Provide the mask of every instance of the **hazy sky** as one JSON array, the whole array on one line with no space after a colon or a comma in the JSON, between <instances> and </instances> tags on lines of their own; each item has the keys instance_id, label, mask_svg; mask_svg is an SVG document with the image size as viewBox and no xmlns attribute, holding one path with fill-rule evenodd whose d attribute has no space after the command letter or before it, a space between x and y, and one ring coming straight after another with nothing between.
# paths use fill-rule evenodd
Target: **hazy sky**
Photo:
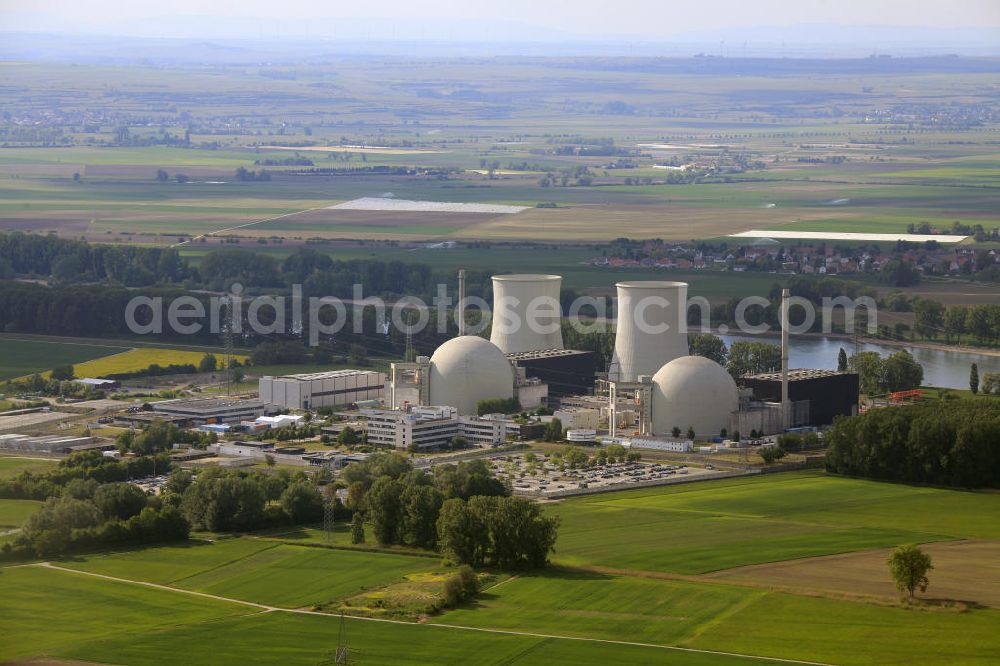
<instances>
[{"instance_id":1,"label":"hazy sky","mask_svg":"<svg viewBox=\"0 0 1000 666\"><path fill-rule=\"evenodd\" d=\"M666 38L680 33L812 23L947 28L1000 28L1000 0L707 0L627 0L620 2L605 0L500 0L381 0L374 2L324 0L168 0L0 0L0 30L52 31L180 36L189 25L191 34L204 34L211 24L190 20L195 16L218 17L218 27L242 25L248 34L271 25L287 33L313 34L339 20L356 24L369 21L380 30L398 29L404 37L425 29L433 32L437 26L474 21L496 24L498 33L508 32L517 24L588 37Z\"/></svg>"}]
</instances>

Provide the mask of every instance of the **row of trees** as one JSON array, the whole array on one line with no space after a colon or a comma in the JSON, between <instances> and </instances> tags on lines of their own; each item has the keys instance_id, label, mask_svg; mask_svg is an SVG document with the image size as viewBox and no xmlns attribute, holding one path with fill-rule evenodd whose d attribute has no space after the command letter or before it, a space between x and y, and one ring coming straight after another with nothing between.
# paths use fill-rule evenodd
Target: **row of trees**
<instances>
[{"instance_id":1,"label":"row of trees","mask_svg":"<svg viewBox=\"0 0 1000 666\"><path fill-rule=\"evenodd\" d=\"M61 460L56 469L44 472L23 471L12 478L0 480L0 499L27 499L42 500L62 494L63 487L76 479L98 483L108 483L117 482L165 473L170 469L170 458L165 453L149 456L130 457L118 460L103 456L101 452L92 450L73 453L65 459Z\"/></svg>"},{"instance_id":2,"label":"row of trees","mask_svg":"<svg viewBox=\"0 0 1000 666\"><path fill-rule=\"evenodd\" d=\"M927 299L918 299L913 307L915 318L914 331L918 334L931 339L944 338L946 342L961 344L963 335L972 336L979 344L990 345L1000 344L1000 304L983 304L971 306L960 305L947 308L939 302Z\"/></svg>"},{"instance_id":3,"label":"row of trees","mask_svg":"<svg viewBox=\"0 0 1000 666\"><path fill-rule=\"evenodd\" d=\"M366 518L379 545L401 544L428 549L438 548L456 562L473 566L493 566L506 569L522 569L544 565L554 545L557 523L555 519L542 516L538 506L526 499L510 497L508 487L494 477L485 461L480 460L435 466L431 474L413 468L407 459L393 453L381 453L346 468L342 477L348 484L348 506L355 511L351 539L357 543L364 540L363 522Z\"/></svg>"},{"instance_id":4,"label":"row of trees","mask_svg":"<svg viewBox=\"0 0 1000 666\"><path fill-rule=\"evenodd\" d=\"M838 419L825 438L827 443L826 466L830 472L890 480L976 488L1000 486L1000 402L989 397L950 401L944 410L939 402L929 402L892 408L872 410L856 417Z\"/></svg>"},{"instance_id":5,"label":"row of trees","mask_svg":"<svg viewBox=\"0 0 1000 666\"><path fill-rule=\"evenodd\" d=\"M842 368L846 352L842 349L839 357L838 368L858 373L861 393L872 395L918 388L921 384L924 376L923 368L907 350L898 350L884 359L878 352L872 351L859 352L847 358L846 368Z\"/></svg>"},{"instance_id":6,"label":"row of trees","mask_svg":"<svg viewBox=\"0 0 1000 666\"><path fill-rule=\"evenodd\" d=\"M159 498L149 496L137 486L125 482L99 483L93 479L76 478L66 484L59 495L48 499L40 511L31 515L12 543L5 546L4 551L7 555L30 555L45 556L115 544L156 542L186 539L191 528L175 506L161 502Z\"/></svg>"}]
</instances>

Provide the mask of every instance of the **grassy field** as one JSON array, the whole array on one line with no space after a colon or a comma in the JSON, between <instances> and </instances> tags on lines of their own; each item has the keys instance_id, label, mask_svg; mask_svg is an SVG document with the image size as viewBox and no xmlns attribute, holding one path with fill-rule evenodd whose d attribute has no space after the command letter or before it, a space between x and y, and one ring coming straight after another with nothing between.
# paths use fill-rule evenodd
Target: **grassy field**
<instances>
[{"instance_id":1,"label":"grassy field","mask_svg":"<svg viewBox=\"0 0 1000 666\"><path fill-rule=\"evenodd\" d=\"M32 514L41 508L43 502L32 500L24 500L4 499L0 501L0 531L18 528L22 526L25 520Z\"/></svg>"},{"instance_id":2,"label":"grassy field","mask_svg":"<svg viewBox=\"0 0 1000 666\"><path fill-rule=\"evenodd\" d=\"M0 643L0 659L19 659L45 655L107 663L182 665L201 662L209 652L213 664L275 663L316 665L330 658L338 640L338 617L276 613L261 614L258 609L205 598L41 568L21 568L0 570L5 592L0 598L0 612L4 616L6 640ZM673 653L654 648L490 633L442 627L383 623L348 618L345 637L353 659L365 664L526 664L535 663L600 665L616 659L631 663L668 663L686 666L767 662L692 653ZM109 620L127 609L127 621Z\"/></svg>"},{"instance_id":3,"label":"grassy field","mask_svg":"<svg viewBox=\"0 0 1000 666\"><path fill-rule=\"evenodd\" d=\"M58 461L53 459L20 457L14 456L0 456L0 479L10 478L24 471L39 472L54 469Z\"/></svg>"},{"instance_id":4,"label":"grassy field","mask_svg":"<svg viewBox=\"0 0 1000 666\"><path fill-rule=\"evenodd\" d=\"M954 538L997 538L1000 534L1000 503L988 495L834 478L813 472L681 486L665 490L641 490L591 496L563 501L551 510L563 520L555 561L567 565L694 574L753 564L888 546L906 542L923 542Z\"/></svg>"},{"instance_id":5,"label":"grassy field","mask_svg":"<svg viewBox=\"0 0 1000 666\"><path fill-rule=\"evenodd\" d=\"M547 505L563 519L555 561L563 566L498 580L473 602L420 623L389 624L347 617L345 627L353 658L362 663L627 663L726 664L734 657L601 642L616 641L855 666L894 663L987 665L998 648L995 601L995 554L1000 503L997 496L830 477L819 473L786 473L753 478L603 494ZM324 547L321 533L308 529L304 534L249 536L78 557L55 563L77 573L30 568L0 569L0 581L7 581L0 610L15 629L28 622L32 609L48 604L57 610L60 629L38 639L35 627L0 648L0 659L43 655L119 664L186 663L211 641L214 663L237 663L248 659L306 664L323 661L339 634L338 609L362 611L381 599L392 609L395 596L430 595L441 564L438 558ZM978 541L937 541L928 546L937 566L927 596L944 602L907 609L888 586L882 545L975 536ZM116 623L72 622L86 598L109 617L135 605L137 632L122 632ZM325 617L235 606L226 599L291 609L319 607L334 613ZM98 578L94 574L173 588L158 589ZM194 604L175 614L170 605ZM217 600L187 594L219 595ZM343 525L336 538L344 543Z\"/></svg>"},{"instance_id":6,"label":"grassy field","mask_svg":"<svg viewBox=\"0 0 1000 666\"><path fill-rule=\"evenodd\" d=\"M82 343L3 339L0 343L0 380L18 377L48 370L57 365L70 364L78 364L126 351L127 347Z\"/></svg>"}]
</instances>

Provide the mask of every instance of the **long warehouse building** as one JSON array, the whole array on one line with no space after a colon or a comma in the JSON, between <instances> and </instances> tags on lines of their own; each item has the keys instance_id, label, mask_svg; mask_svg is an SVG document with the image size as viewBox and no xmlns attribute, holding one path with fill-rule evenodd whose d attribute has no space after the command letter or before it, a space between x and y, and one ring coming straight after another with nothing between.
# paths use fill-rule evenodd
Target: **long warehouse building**
<instances>
[{"instance_id":1,"label":"long warehouse building","mask_svg":"<svg viewBox=\"0 0 1000 666\"><path fill-rule=\"evenodd\" d=\"M267 404L290 409L311 409L346 406L362 401L379 399L383 396L386 379L385 373L363 370L345 369L324 372L261 377L259 381L259 399Z\"/></svg>"}]
</instances>

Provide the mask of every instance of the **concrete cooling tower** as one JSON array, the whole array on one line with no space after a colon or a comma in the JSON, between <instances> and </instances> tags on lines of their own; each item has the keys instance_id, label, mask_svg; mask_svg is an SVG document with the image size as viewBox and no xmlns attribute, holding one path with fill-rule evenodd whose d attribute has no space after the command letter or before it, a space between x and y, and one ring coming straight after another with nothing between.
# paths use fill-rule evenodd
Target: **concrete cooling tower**
<instances>
[{"instance_id":1,"label":"concrete cooling tower","mask_svg":"<svg viewBox=\"0 0 1000 666\"><path fill-rule=\"evenodd\" d=\"M494 301L491 334L490 340L506 354L551 349L562 349L560 298L561 276L536 274L493 275L493 291Z\"/></svg>"},{"instance_id":2,"label":"concrete cooling tower","mask_svg":"<svg viewBox=\"0 0 1000 666\"><path fill-rule=\"evenodd\" d=\"M477 336L462 336L451 339L437 348L430 360L429 385L429 404L437 406L454 406L461 415L476 414L477 401L488 399L513 397L514 371L504 355L495 345Z\"/></svg>"},{"instance_id":3,"label":"concrete cooling tower","mask_svg":"<svg viewBox=\"0 0 1000 666\"><path fill-rule=\"evenodd\" d=\"M685 356L676 359L663 366L653 377L652 398L652 423L654 435L669 435L675 426L685 433L690 426L700 436L718 436L723 428L729 428L731 414L739 408L738 390L734 380L722 366L712 360L699 356Z\"/></svg>"},{"instance_id":4,"label":"concrete cooling tower","mask_svg":"<svg viewBox=\"0 0 1000 666\"><path fill-rule=\"evenodd\" d=\"M687 283L666 281L632 281L616 283L618 299L615 350L609 374L609 379L634 383L640 375L652 375L668 362L688 354L687 329L686 325Z\"/></svg>"}]
</instances>

